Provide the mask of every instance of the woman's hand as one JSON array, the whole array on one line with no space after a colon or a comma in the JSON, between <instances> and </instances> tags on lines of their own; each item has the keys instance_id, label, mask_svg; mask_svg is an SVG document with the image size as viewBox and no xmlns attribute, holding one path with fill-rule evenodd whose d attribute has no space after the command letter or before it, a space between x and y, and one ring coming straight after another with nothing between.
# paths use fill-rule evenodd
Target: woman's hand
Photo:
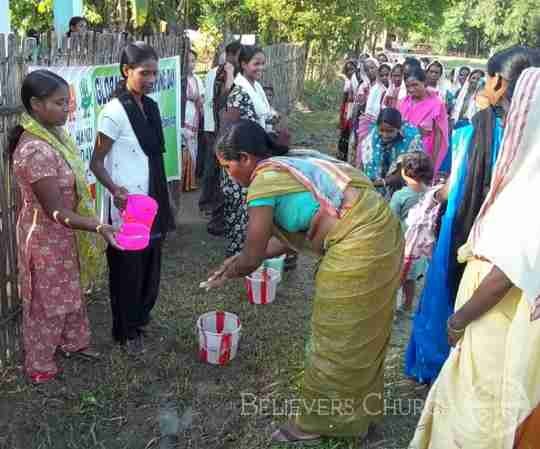
<instances>
[{"instance_id":1,"label":"woman's hand","mask_svg":"<svg viewBox=\"0 0 540 449\"><path fill-rule=\"evenodd\" d=\"M129 193L127 189L123 187L117 187L113 192L113 201L115 206L121 211L122 211L126 208L127 202L127 198Z\"/></svg>"},{"instance_id":2,"label":"woman's hand","mask_svg":"<svg viewBox=\"0 0 540 449\"><path fill-rule=\"evenodd\" d=\"M115 236L118 231L118 229L108 224L104 224L100 226L99 233L109 245L118 250L124 250L117 242Z\"/></svg>"},{"instance_id":3,"label":"woman's hand","mask_svg":"<svg viewBox=\"0 0 540 449\"><path fill-rule=\"evenodd\" d=\"M276 126L281 124L282 120L282 118L280 114L273 114L270 119L269 121L271 125Z\"/></svg>"},{"instance_id":4,"label":"woman's hand","mask_svg":"<svg viewBox=\"0 0 540 449\"><path fill-rule=\"evenodd\" d=\"M455 347L459 340L463 337L466 327L468 323L464 322L459 316L459 311L451 315L447 322L447 334L448 342L451 347Z\"/></svg>"},{"instance_id":5,"label":"woman's hand","mask_svg":"<svg viewBox=\"0 0 540 449\"><path fill-rule=\"evenodd\" d=\"M227 80L234 79L234 74L235 70L234 65L233 66L230 62L226 62L224 65L224 71L227 77Z\"/></svg>"},{"instance_id":6,"label":"woman's hand","mask_svg":"<svg viewBox=\"0 0 540 449\"><path fill-rule=\"evenodd\" d=\"M208 279L203 286L208 289L222 287L226 281L230 279L226 274L226 272L230 266L232 266L238 258L240 254L238 254L226 259L223 263Z\"/></svg>"}]
</instances>

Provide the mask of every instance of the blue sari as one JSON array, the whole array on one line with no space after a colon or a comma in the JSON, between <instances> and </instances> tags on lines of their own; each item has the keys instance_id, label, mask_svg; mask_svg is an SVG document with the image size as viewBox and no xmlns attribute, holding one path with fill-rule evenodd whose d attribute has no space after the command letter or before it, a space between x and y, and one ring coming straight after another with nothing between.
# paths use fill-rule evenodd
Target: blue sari
<instances>
[{"instance_id":1,"label":"blue sari","mask_svg":"<svg viewBox=\"0 0 540 449\"><path fill-rule=\"evenodd\" d=\"M451 254L454 220L465 191L469 159L474 148L473 139L475 132L473 125L469 124L454 131L452 139L452 169L447 208L442 218L440 232L426 276L426 281L420 299L414 320L413 329L406 353L406 362L405 371L406 375L421 383L431 383L438 375L449 353L446 324L449 317L453 312L454 299L453 294L455 287L450 285L451 278L448 273L454 273L457 267L457 258L455 254ZM502 139L502 123L500 119L495 119L493 124L492 167L495 163Z\"/></svg>"}]
</instances>

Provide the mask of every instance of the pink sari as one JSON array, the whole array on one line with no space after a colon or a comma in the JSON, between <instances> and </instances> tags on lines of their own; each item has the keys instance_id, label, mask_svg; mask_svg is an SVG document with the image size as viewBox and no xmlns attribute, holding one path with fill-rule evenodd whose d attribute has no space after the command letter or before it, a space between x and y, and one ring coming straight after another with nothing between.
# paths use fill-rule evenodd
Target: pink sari
<instances>
[{"instance_id":1,"label":"pink sari","mask_svg":"<svg viewBox=\"0 0 540 449\"><path fill-rule=\"evenodd\" d=\"M445 105L437 94L428 90L425 98L420 101L414 101L409 94L399 103L398 108L401 113L404 120L415 126L432 130L422 138L425 152L430 155L433 154L435 138L435 126L441 131L441 139L439 153L434 165L435 172L438 171L447 153L449 144L449 136L448 117Z\"/></svg>"}]
</instances>

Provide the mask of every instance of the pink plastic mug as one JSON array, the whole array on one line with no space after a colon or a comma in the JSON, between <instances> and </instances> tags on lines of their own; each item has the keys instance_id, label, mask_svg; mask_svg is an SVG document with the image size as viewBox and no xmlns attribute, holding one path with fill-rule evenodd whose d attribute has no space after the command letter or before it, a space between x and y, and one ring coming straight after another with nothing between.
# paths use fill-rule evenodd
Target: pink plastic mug
<instances>
[{"instance_id":1,"label":"pink plastic mug","mask_svg":"<svg viewBox=\"0 0 540 449\"><path fill-rule=\"evenodd\" d=\"M154 220L158 210L158 204L154 199L149 196L140 194L129 194L127 200L127 204L125 209L122 213L123 222L116 237L117 242L124 250L135 251L144 249L148 246L150 238L150 234Z\"/></svg>"},{"instance_id":2,"label":"pink plastic mug","mask_svg":"<svg viewBox=\"0 0 540 449\"><path fill-rule=\"evenodd\" d=\"M140 194L129 194L127 200L127 204L125 209L122 214L122 216L124 223L137 223L146 225L150 230L158 210L158 204L154 199L149 196Z\"/></svg>"},{"instance_id":3,"label":"pink plastic mug","mask_svg":"<svg viewBox=\"0 0 540 449\"><path fill-rule=\"evenodd\" d=\"M125 250L130 251L135 251L144 249L148 246L150 238L150 228L143 224L137 223L131 223L127 222L122 224L116 238L117 243Z\"/></svg>"}]
</instances>

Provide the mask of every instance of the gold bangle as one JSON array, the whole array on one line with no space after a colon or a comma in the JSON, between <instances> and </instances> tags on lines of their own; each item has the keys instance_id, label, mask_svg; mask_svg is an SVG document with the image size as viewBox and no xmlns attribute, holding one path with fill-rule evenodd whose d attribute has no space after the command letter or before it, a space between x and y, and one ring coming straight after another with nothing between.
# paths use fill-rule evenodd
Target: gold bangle
<instances>
[{"instance_id":1,"label":"gold bangle","mask_svg":"<svg viewBox=\"0 0 540 449\"><path fill-rule=\"evenodd\" d=\"M54 221L59 224L58 217L58 216L60 212L57 210L55 210L52 215Z\"/></svg>"},{"instance_id":2,"label":"gold bangle","mask_svg":"<svg viewBox=\"0 0 540 449\"><path fill-rule=\"evenodd\" d=\"M461 335L465 333L466 327L465 327L461 329L457 329L451 326L450 321L450 317L447 321L447 330L452 333L457 335Z\"/></svg>"},{"instance_id":3,"label":"gold bangle","mask_svg":"<svg viewBox=\"0 0 540 449\"><path fill-rule=\"evenodd\" d=\"M64 220L64 223L66 227L71 227L70 224L70 220L67 216Z\"/></svg>"},{"instance_id":4,"label":"gold bangle","mask_svg":"<svg viewBox=\"0 0 540 449\"><path fill-rule=\"evenodd\" d=\"M102 224L98 224L95 229L96 233L98 234L102 233L100 232L104 225Z\"/></svg>"}]
</instances>

